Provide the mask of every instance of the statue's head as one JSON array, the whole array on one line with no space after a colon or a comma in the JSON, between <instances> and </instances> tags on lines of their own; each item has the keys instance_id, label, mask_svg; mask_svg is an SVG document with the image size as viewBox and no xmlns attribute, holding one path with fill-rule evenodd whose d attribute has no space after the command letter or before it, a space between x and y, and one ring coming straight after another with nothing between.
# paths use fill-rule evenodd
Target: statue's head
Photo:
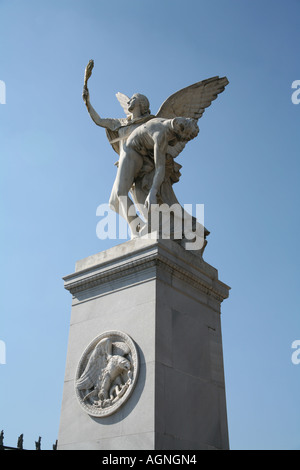
<instances>
[{"instance_id":1,"label":"statue's head","mask_svg":"<svg viewBox=\"0 0 300 470\"><path fill-rule=\"evenodd\" d=\"M131 113L138 105L140 108L140 113L142 116L145 115L150 114L150 110L149 108L150 106L148 98L144 95L137 93L131 97L131 98L128 103L128 109Z\"/></svg>"},{"instance_id":2,"label":"statue's head","mask_svg":"<svg viewBox=\"0 0 300 470\"><path fill-rule=\"evenodd\" d=\"M197 136L199 132L199 128L196 120L192 118L188 118L179 117L172 119L172 126L179 140L184 141L189 141L196 137Z\"/></svg>"},{"instance_id":3,"label":"statue's head","mask_svg":"<svg viewBox=\"0 0 300 470\"><path fill-rule=\"evenodd\" d=\"M119 356L118 365L121 369L127 371L131 369L131 365L130 361L123 357Z\"/></svg>"}]
</instances>

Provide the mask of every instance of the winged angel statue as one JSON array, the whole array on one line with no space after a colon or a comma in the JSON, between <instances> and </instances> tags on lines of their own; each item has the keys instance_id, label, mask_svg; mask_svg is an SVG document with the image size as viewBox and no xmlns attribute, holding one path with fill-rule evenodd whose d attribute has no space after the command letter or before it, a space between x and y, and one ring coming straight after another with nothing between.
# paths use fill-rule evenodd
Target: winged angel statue
<instances>
[{"instance_id":1,"label":"winged angel statue","mask_svg":"<svg viewBox=\"0 0 300 470\"><path fill-rule=\"evenodd\" d=\"M129 346L122 342L114 342L109 338L103 338L94 348L89 357L86 365L76 383L76 387L84 403L100 409L108 407L120 399L125 393L132 382L133 375L130 350Z\"/></svg>"},{"instance_id":2,"label":"winged angel statue","mask_svg":"<svg viewBox=\"0 0 300 470\"><path fill-rule=\"evenodd\" d=\"M91 60L86 68L83 92L83 100L92 119L96 124L106 129L106 133L110 143L119 156L117 175L114 183L109 202L111 208L125 218L130 227L132 238L144 233L143 228L147 225L151 206L166 204L170 207L179 203L171 185L179 181L181 165L174 160L182 151L187 143L198 135L199 129L197 122L202 116L204 112L224 89L229 82L226 77L212 77L189 86L171 95L162 105L156 115L151 114L147 97L138 93L134 94L131 98L119 92L116 96L126 114L126 118L116 119L104 119L100 117L91 105L87 84L95 63ZM145 220L141 219L137 214L136 207ZM204 239L210 233L204 228Z\"/></svg>"}]
</instances>

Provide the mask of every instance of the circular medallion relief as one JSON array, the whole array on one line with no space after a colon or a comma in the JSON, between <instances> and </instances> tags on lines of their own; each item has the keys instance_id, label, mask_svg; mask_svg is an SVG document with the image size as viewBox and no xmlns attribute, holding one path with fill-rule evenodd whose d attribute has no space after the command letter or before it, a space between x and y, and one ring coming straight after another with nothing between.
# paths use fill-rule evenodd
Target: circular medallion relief
<instances>
[{"instance_id":1,"label":"circular medallion relief","mask_svg":"<svg viewBox=\"0 0 300 470\"><path fill-rule=\"evenodd\" d=\"M77 398L81 407L90 415L94 417L102 417L110 415L117 411L130 396L136 383L138 375L138 357L137 350L133 341L127 334L119 331L107 331L96 337L87 347L83 353L78 365L75 380L75 389Z\"/></svg>"}]
</instances>

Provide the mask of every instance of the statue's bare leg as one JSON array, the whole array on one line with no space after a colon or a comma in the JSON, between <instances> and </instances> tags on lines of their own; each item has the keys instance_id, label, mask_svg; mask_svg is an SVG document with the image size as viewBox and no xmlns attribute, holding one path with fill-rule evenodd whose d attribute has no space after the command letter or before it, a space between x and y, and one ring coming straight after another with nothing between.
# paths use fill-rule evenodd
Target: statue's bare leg
<instances>
[{"instance_id":1,"label":"statue's bare leg","mask_svg":"<svg viewBox=\"0 0 300 470\"><path fill-rule=\"evenodd\" d=\"M109 203L112 209L125 218L131 229L132 237L136 236L137 228L136 226L139 224L140 220L137 215L133 201L129 198L128 194L136 177L141 169L143 164L143 157L132 149L125 148L120 155L119 164L116 178L113 187Z\"/></svg>"}]
</instances>

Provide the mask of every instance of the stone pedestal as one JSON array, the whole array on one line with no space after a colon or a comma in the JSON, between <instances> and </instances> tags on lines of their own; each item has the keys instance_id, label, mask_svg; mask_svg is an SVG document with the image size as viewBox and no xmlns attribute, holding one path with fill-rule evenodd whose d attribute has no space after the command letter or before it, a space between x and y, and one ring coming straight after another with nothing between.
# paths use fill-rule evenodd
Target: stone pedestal
<instances>
[{"instance_id":1,"label":"stone pedestal","mask_svg":"<svg viewBox=\"0 0 300 470\"><path fill-rule=\"evenodd\" d=\"M72 293L72 309L58 445L58 449L143 450L165 450L229 449L228 437L220 314L220 303L228 297L229 287L218 280L217 270L171 240L135 239L77 262L75 273L65 277L65 288ZM112 415L101 417L90 416L80 405L75 392L74 384L82 354L93 340L107 331L119 331L129 336L135 344L138 353L139 371L135 386L128 399Z\"/></svg>"}]
</instances>

